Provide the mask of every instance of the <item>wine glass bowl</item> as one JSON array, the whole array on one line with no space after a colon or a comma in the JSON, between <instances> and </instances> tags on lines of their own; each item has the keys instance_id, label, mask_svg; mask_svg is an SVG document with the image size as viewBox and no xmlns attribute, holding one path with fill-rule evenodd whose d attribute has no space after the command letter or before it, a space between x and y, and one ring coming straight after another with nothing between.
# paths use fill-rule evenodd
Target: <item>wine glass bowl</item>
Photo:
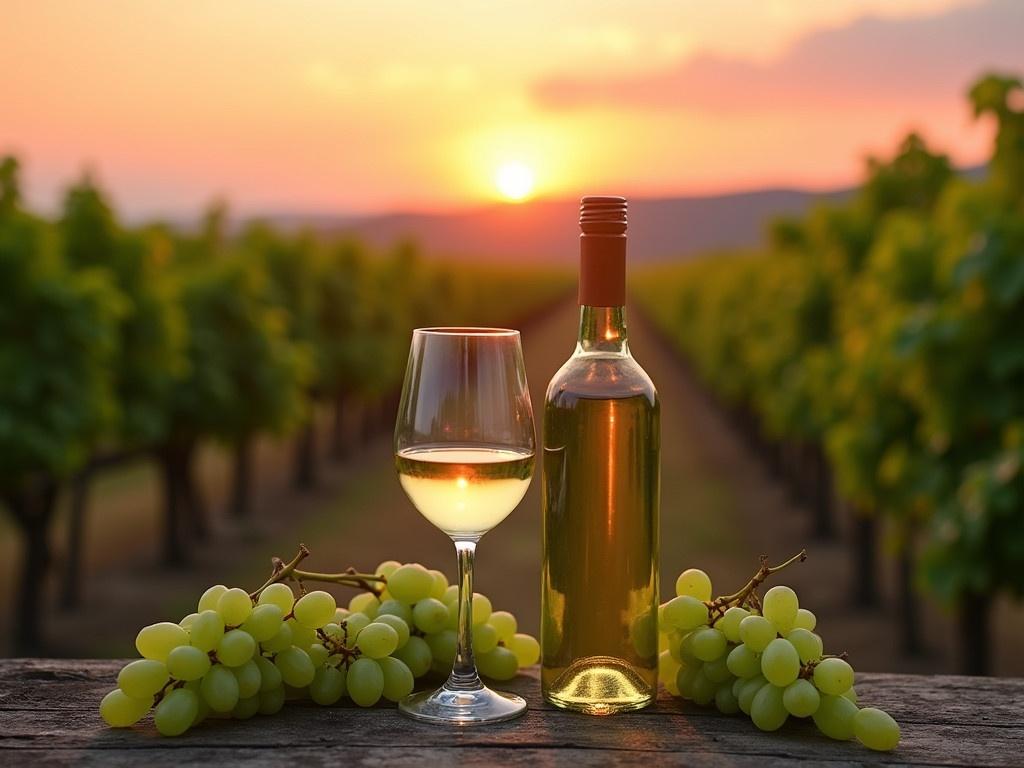
<instances>
[{"instance_id":1,"label":"wine glass bowl","mask_svg":"<svg viewBox=\"0 0 1024 768\"><path fill-rule=\"evenodd\" d=\"M445 685L435 691L414 694L399 703L402 712L418 720L463 725L507 720L522 714L527 706L520 697L492 691L480 682L472 650L472 572L476 545L480 538L504 519L519 504L529 485L534 471L535 438L533 417L519 332L511 329L463 328L422 328L414 331L395 431L395 462L402 487L420 513L454 540L459 562L459 611L457 651L452 671Z\"/></svg>"}]
</instances>

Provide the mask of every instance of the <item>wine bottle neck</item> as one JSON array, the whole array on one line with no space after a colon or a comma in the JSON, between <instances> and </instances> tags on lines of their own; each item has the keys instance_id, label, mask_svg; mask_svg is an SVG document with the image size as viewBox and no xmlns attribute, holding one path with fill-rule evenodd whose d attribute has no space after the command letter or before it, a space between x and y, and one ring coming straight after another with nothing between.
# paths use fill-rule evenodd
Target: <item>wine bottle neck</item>
<instances>
[{"instance_id":1,"label":"wine bottle neck","mask_svg":"<svg viewBox=\"0 0 1024 768\"><path fill-rule=\"evenodd\" d=\"M595 306L583 305L581 308L578 341L578 351L585 353L597 353L628 356L630 354L628 346L625 306Z\"/></svg>"}]
</instances>

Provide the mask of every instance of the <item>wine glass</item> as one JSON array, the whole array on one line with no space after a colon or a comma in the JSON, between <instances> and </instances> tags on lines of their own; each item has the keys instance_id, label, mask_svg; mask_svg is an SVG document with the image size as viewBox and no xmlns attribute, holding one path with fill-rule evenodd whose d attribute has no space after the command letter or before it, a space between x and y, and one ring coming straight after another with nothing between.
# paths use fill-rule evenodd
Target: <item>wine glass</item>
<instances>
[{"instance_id":1,"label":"wine glass","mask_svg":"<svg viewBox=\"0 0 1024 768\"><path fill-rule=\"evenodd\" d=\"M436 691L413 694L399 703L401 711L418 720L462 725L503 721L522 715L527 705L520 696L493 691L482 684L474 660L472 644L473 567L476 544L483 535L507 517L523 498L533 476L535 445L533 415L518 330L484 328L427 328L414 330L395 431L396 466L403 489L421 514L453 539L458 556L459 584L457 648L452 671L446 683Z\"/></svg>"}]
</instances>

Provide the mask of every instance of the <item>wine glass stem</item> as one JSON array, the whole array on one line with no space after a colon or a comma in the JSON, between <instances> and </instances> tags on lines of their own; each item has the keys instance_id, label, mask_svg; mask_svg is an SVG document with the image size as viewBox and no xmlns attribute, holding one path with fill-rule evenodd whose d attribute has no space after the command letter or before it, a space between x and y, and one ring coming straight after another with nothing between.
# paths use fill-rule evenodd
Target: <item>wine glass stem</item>
<instances>
[{"instance_id":1,"label":"wine glass stem","mask_svg":"<svg viewBox=\"0 0 1024 768\"><path fill-rule=\"evenodd\" d=\"M472 639L473 620L472 616L473 588L473 571L476 542L471 540L456 540L455 545L458 559L459 579L459 614L456 658L447 685L448 689L469 691L481 689L483 686L478 674L473 654Z\"/></svg>"}]
</instances>

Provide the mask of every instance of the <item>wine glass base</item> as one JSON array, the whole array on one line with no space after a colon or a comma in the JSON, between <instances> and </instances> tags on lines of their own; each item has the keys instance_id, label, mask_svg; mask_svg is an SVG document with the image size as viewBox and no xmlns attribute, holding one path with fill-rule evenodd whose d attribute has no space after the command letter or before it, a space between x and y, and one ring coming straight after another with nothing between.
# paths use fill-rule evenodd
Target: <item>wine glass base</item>
<instances>
[{"instance_id":1,"label":"wine glass base","mask_svg":"<svg viewBox=\"0 0 1024 768\"><path fill-rule=\"evenodd\" d=\"M411 694L399 703L399 708L402 713L416 720L438 724L465 725L485 724L511 720L524 714L527 708L525 700L514 694L496 692L484 686L474 690L454 690L444 686L434 691Z\"/></svg>"}]
</instances>

